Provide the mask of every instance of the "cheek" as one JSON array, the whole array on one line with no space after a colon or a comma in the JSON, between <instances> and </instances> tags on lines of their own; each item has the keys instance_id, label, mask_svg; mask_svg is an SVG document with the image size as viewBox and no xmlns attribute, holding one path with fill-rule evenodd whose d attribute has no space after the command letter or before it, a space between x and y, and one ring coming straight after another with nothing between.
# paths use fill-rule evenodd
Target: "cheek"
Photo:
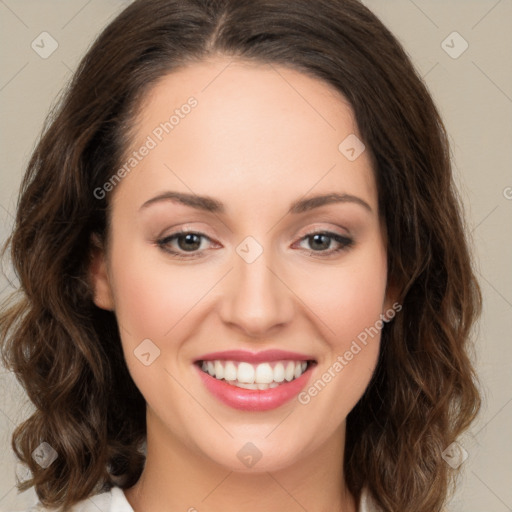
<instances>
[{"instance_id":1,"label":"cheek","mask_svg":"<svg viewBox=\"0 0 512 512\"><path fill-rule=\"evenodd\" d=\"M384 325L381 318L383 311L385 296L387 272L386 254L382 247L376 245L374 250L359 254L342 267L323 270L315 274L315 284L314 293L309 294L308 306L315 312L322 321L317 323L321 330L319 343L325 346L325 355L319 362L315 377L299 397L299 402L307 407L312 414L327 418L326 429L335 428L347 415L361 397L369 383L378 360L381 332Z\"/></svg>"},{"instance_id":2,"label":"cheek","mask_svg":"<svg viewBox=\"0 0 512 512\"><path fill-rule=\"evenodd\" d=\"M190 287L184 286L174 276L156 272L156 269L135 268L130 266L117 273L116 284L116 313L118 321L122 322L127 331L147 337L162 338L174 325L185 312L185 305L191 302L197 295Z\"/></svg>"},{"instance_id":3,"label":"cheek","mask_svg":"<svg viewBox=\"0 0 512 512\"><path fill-rule=\"evenodd\" d=\"M299 296L306 297L305 301L311 309L322 321L317 323L323 326L322 333L334 349L342 350L353 339L357 338L360 333L373 326L383 312L385 297L387 277L387 269L386 254L382 247L376 244L371 250L355 254L346 260L346 264L336 267L327 268L319 266L313 277L309 277L304 283L304 288L298 292Z\"/></svg>"},{"instance_id":4,"label":"cheek","mask_svg":"<svg viewBox=\"0 0 512 512\"><path fill-rule=\"evenodd\" d=\"M191 327L192 315L188 314L204 294L206 286L201 287L190 278L195 275L151 261L156 249L121 243L112 250L111 260L115 301L115 312L120 331L125 358L128 369L137 386L150 405L162 398L162 387L164 382L168 386L170 377L164 371L172 367L179 355L180 339L185 338ZM173 399L177 401L181 395L178 392Z\"/></svg>"},{"instance_id":5,"label":"cheek","mask_svg":"<svg viewBox=\"0 0 512 512\"><path fill-rule=\"evenodd\" d=\"M209 307L208 294L218 280L218 268L204 266L193 268L193 266L168 264L158 249L145 242L133 241L128 232L123 237L119 236L117 245L113 244L110 263L113 270L113 285L115 301L115 312L120 331L125 359L131 375L148 402L160 394L154 392L162 387L162 377L167 380L169 376L162 372L183 365L183 352L182 348L198 326L198 315L204 315L205 309Z\"/></svg>"},{"instance_id":6,"label":"cheek","mask_svg":"<svg viewBox=\"0 0 512 512\"><path fill-rule=\"evenodd\" d=\"M187 314L201 299L214 281L209 279L209 271L199 271L185 267L167 265L158 249L144 243L120 244L112 252L111 264L114 269L114 288L116 313L118 320L125 328L126 332L131 333L135 336L161 340L173 330L187 324Z\"/></svg>"}]
</instances>

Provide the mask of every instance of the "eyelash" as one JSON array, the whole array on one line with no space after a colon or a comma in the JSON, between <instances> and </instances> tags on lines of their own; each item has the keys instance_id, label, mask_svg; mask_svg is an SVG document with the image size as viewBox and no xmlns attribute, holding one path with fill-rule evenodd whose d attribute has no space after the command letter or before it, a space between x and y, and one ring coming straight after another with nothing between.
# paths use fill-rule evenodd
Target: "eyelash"
<instances>
[{"instance_id":1,"label":"eyelash","mask_svg":"<svg viewBox=\"0 0 512 512\"><path fill-rule=\"evenodd\" d=\"M315 231L307 234L300 239L300 241L304 240L311 239L316 235L323 235L332 239L340 245L337 249L332 249L324 251L309 251L309 256L316 257L325 258L348 249L353 246L354 242L352 238L346 237L333 232L325 231ZM155 241L156 245L161 249L176 258L184 260L202 257L199 252L190 252L188 256L186 253L177 251L168 247L171 241L190 234L197 235L202 238L211 240L209 237L201 233L193 231L180 231Z\"/></svg>"}]
</instances>

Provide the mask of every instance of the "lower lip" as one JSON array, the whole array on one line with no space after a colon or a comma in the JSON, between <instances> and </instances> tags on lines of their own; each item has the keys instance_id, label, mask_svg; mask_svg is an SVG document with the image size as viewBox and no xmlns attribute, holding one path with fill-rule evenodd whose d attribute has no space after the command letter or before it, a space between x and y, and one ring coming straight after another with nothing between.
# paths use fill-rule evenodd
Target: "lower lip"
<instances>
[{"instance_id":1,"label":"lower lip","mask_svg":"<svg viewBox=\"0 0 512 512\"><path fill-rule=\"evenodd\" d=\"M291 381L280 385L274 388L269 388L265 390L253 390L240 388L230 384L223 380L218 380L202 370L198 365L194 365L197 369L204 384L209 391L217 398L225 404L233 408L246 411L266 411L279 407L297 396L307 383L312 372L313 365L310 364L305 372L299 377Z\"/></svg>"}]
</instances>

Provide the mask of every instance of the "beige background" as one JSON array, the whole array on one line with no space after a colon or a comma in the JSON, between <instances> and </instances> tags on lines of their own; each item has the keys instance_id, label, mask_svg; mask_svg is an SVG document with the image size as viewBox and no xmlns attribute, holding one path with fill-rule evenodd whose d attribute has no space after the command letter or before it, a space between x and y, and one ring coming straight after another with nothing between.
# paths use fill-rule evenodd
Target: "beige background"
<instances>
[{"instance_id":1,"label":"beige background","mask_svg":"<svg viewBox=\"0 0 512 512\"><path fill-rule=\"evenodd\" d=\"M512 378L512 346L510 333L512 325L512 0L365 0L366 5L372 9L400 40L420 71L441 111L451 138L454 168L467 211L469 228L472 232L485 304L477 335L477 364L485 395L483 412L471 431L458 441L468 453L458 491L452 500L450 510L459 512L512 512ZM46 113L94 37L128 2L119 0L0 0L1 67L0 88L1 117L0 218L0 240L4 240L12 224L17 192L24 167L36 141ZM10 435L15 425L30 412L31 408L13 377L0 368L0 511L21 510L35 500L33 489L17 497L14 477L16 462L10 448ZM31 44L45 30L58 42L58 49L44 60L31 48ZM457 58L453 58L442 48L442 42L456 30L470 46ZM0 276L0 293L5 296L16 282L12 272L6 267L6 276ZM463 39L451 36L447 40L453 54L463 48Z\"/></svg>"}]
</instances>

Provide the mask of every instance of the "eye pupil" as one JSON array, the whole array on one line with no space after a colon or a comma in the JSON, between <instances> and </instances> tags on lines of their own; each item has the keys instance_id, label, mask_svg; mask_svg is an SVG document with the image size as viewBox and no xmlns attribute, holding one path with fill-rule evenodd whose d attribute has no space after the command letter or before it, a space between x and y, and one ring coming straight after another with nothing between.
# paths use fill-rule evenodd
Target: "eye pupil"
<instances>
[{"instance_id":1,"label":"eye pupil","mask_svg":"<svg viewBox=\"0 0 512 512\"><path fill-rule=\"evenodd\" d=\"M313 249L328 249L330 244L330 239L332 238L328 235L324 234L315 234L309 239L313 242L312 243L311 245Z\"/></svg>"},{"instance_id":2,"label":"eye pupil","mask_svg":"<svg viewBox=\"0 0 512 512\"><path fill-rule=\"evenodd\" d=\"M200 237L196 234L192 233L188 233L188 234L180 236L178 239L178 244L181 249L187 251L192 251L197 250L200 246ZM185 244L181 243L185 240Z\"/></svg>"}]
</instances>

